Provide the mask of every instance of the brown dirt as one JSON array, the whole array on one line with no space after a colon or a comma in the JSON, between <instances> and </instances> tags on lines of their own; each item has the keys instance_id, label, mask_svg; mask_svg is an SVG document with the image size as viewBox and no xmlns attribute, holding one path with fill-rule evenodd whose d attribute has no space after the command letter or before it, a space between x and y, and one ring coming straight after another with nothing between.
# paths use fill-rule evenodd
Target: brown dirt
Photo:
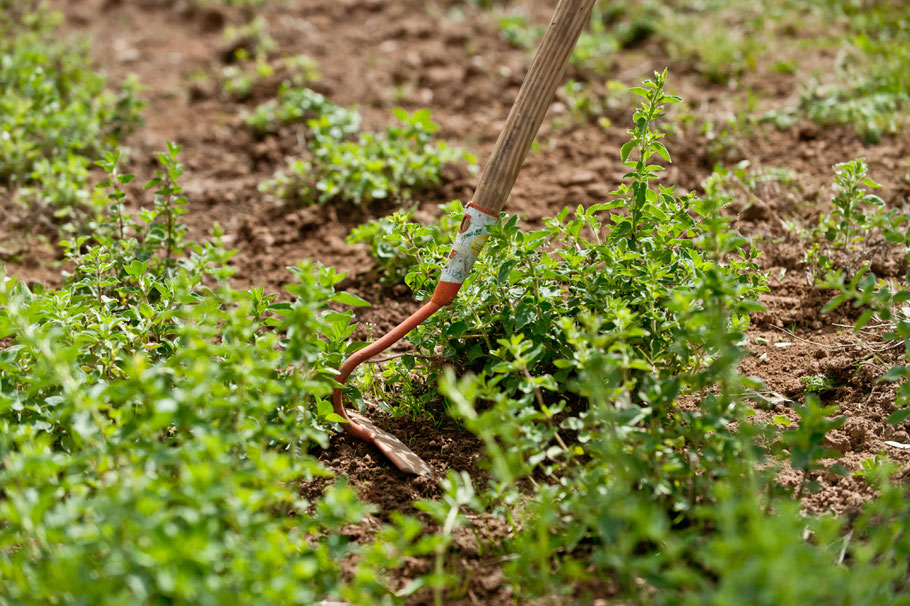
<instances>
[{"instance_id":1,"label":"brown dirt","mask_svg":"<svg viewBox=\"0 0 910 606\"><path fill-rule=\"evenodd\" d=\"M151 173L155 154L170 140L182 144L191 236L203 237L216 220L225 228L227 244L240 250L234 260L237 286L264 284L274 292L291 278L285 268L309 257L350 274L342 286L377 304L357 313L365 335L383 333L416 308L406 291L383 289L375 284L375 266L363 245L346 246L344 239L353 227L394 210L389 205L360 208L294 206L257 191L257 185L282 167L297 147L292 132L259 140L242 123L242 114L271 91L256 89L250 103L238 104L220 96L215 79L224 63L223 25L245 21L242 11L212 6L201 10L185 0L57 0L68 31L90 36L99 67L115 80L135 72L146 89L145 125L128 139L130 169L141 176ZM763 269L771 277L771 291L764 299L769 311L755 316L745 372L762 378L770 389L798 402L802 397L801 377L824 372L837 378L837 388L823 399L849 418L846 425L831 436L831 446L845 454L839 462L854 471L862 460L882 451L906 466L910 452L887 446L882 440L910 443L908 422L894 428L883 424L893 406L893 393L875 380L883 361L871 361L846 328L844 314L820 315L827 296L807 286L801 268L802 245L784 230L783 220L813 218L830 198L831 165L863 155L883 188L879 193L894 208L908 204L907 157L910 153L910 136L904 134L871 147L849 129L803 125L784 131L764 127L720 150L691 128L668 139L674 159L663 181L695 190L717 161L729 166L744 160L753 168L785 167L794 173L792 184L771 183L737 197L731 207L744 234L762 237ZM486 158L529 64L528 55L502 41L492 16L465 6L456 14L439 2L370 0L298 0L263 12L281 55L303 53L315 59L323 76L317 88L341 105L359 105L368 128L386 124L394 106L431 108L442 138ZM631 111L625 107L607 112L612 126L576 125L560 128L548 120L538 137L539 149L529 155L508 206L532 227L564 206L603 200L626 172L617 159ZM400 475L371 447L338 433L320 458L336 473L347 476L364 500L379 507L360 532L365 536L394 510L414 513L411 500L438 496L435 483ZM436 428L427 422L373 415L379 423L404 439L436 469L468 469L478 485L485 483L478 440L451 424ZM461 566L473 571L462 604L510 604L512 599L494 560L481 559L477 546L459 539ZM703 119L729 114L736 96L726 87L708 84L688 67L675 62L670 84ZM0 245L11 271L28 279L53 284L58 280L53 247L36 245L34 236L17 232L31 246ZM820 474L822 491L805 501L809 510L848 510L872 495L859 479ZM413 201L424 218L434 215L440 202L470 196L477 179L462 166L447 171L445 184ZM617 54L612 78L631 83L672 61L659 49L644 47ZM754 83L768 106L792 102L797 77L776 74ZM761 415L783 414L795 420L791 405L781 404ZM555 101L549 117L565 118L565 104ZM545 13L549 3L529 2L532 14ZM302 487L304 494L318 494L325 484ZM493 535L504 536L509 530L496 527ZM142 203L139 187L130 192ZM413 573L428 564L416 561ZM415 604L430 599L419 593Z\"/></svg>"}]
</instances>

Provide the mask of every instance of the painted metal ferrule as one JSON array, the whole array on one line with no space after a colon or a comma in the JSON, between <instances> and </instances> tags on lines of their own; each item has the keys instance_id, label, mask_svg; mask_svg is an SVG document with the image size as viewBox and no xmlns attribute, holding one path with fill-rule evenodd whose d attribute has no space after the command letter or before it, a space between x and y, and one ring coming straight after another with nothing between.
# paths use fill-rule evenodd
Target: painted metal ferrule
<instances>
[{"instance_id":1,"label":"painted metal ferrule","mask_svg":"<svg viewBox=\"0 0 910 606\"><path fill-rule=\"evenodd\" d=\"M487 240L489 227L498 221L498 214L470 202L467 207L446 266L442 272L431 301L440 305L446 305L452 302L460 289Z\"/></svg>"}]
</instances>

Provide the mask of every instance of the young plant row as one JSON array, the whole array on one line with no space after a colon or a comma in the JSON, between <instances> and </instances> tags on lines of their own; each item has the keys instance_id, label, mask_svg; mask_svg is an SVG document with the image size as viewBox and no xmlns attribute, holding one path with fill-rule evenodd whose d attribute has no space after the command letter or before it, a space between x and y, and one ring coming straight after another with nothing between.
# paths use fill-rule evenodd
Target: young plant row
<instances>
[{"instance_id":1,"label":"young plant row","mask_svg":"<svg viewBox=\"0 0 910 606\"><path fill-rule=\"evenodd\" d=\"M92 70L88 48L77 40L61 37L58 28L61 16L45 7L44 1L0 2L0 100L0 187L8 190L12 199L28 205L39 205L49 209L59 216L67 216L92 199L91 191L86 187L89 167L105 147L115 144L137 124L142 103L135 98L139 86L135 80L126 80L115 90L109 89L104 77Z\"/></svg>"},{"instance_id":2,"label":"young plant row","mask_svg":"<svg viewBox=\"0 0 910 606\"><path fill-rule=\"evenodd\" d=\"M896 135L907 121L910 89L904 76L910 55L910 10L905 2L830 0L795 3L785 0L764 3L759 11L751 2L679 2L670 4L650 0L596 3L589 32L583 33L571 59L577 81L562 90L568 105L585 118L600 117L611 104L611 90L600 85L620 52L645 48L687 63L712 84L728 85L751 72L764 71L768 77L791 78L801 91L798 104L757 117L787 128L800 116L822 125L848 125L875 143L884 135ZM533 48L544 29L529 24L522 14L512 11L498 16L503 37L517 47ZM839 59L821 75L802 59L818 49L833 49Z\"/></svg>"},{"instance_id":3,"label":"young plant row","mask_svg":"<svg viewBox=\"0 0 910 606\"><path fill-rule=\"evenodd\" d=\"M341 421L329 403L340 361L363 344L351 342L353 314L338 307L367 304L354 295L334 290L344 275L306 261L291 269L296 281L287 286L287 302L258 288L239 290L230 286L232 251L222 248L217 225L208 243L188 241L178 147L170 144L146 189L154 191L154 202L135 217L128 215L125 188L135 176L121 171L120 153L109 153L99 165L108 172L106 209L91 234L63 242L69 269L61 289L31 288L0 270L0 604L216 604L234 603L309 604L326 599L361 604L396 604L423 587L439 596L454 580L442 566L463 506L476 503L470 481L453 473L444 481L441 501L414 503L444 532L438 537L424 536L425 524L416 518L397 515L372 538L355 545L345 531L371 511L341 479L329 484L316 499L301 499L300 485L333 475L317 459L317 449L327 447L333 424ZM437 571L416 580L409 590L393 592L386 576L417 558L435 558Z\"/></svg>"},{"instance_id":4,"label":"young plant row","mask_svg":"<svg viewBox=\"0 0 910 606\"><path fill-rule=\"evenodd\" d=\"M338 587L338 561L348 551L343 542L313 542L308 539L357 520L364 511L347 487L330 488L321 501L307 504L297 495L296 482L327 473L310 452L315 445L327 445L326 422L335 419L328 401L334 370L349 345L351 312L328 311L330 301L360 301L332 288L343 276L305 263L293 270L297 281L287 288L292 301L280 304L260 289L241 291L229 287L231 252L220 247L217 228L211 244L188 242L179 218L185 209L176 145L160 156L161 167L146 187L155 191L155 202L136 221L123 213L123 188L134 176L119 171L117 154L108 155L103 165L110 173L109 212L91 235L63 242L72 270L60 290L31 290L13 278L0 276L0 339L12 339L0 354L0 602L110 604L136 600L144 603L309 602Z\"/></svg>"},{"instance_id":5,"label":"young plant row","mask_svg":"<svg viewBox=\"0 0 910 606\"><path fill-rule=\"evenodd\" d=\"M473 164L476 160L465 151L449 147L432 136L439 128L431 119L430 112L424 108L411 114L401 109L393 110L399 125L389 126L379 133L361 132L361 115L355 110L339 107L314 90L287 82L282 85L276 98L261 105L247 117L247 123L261 135L276 131L282 126L296 123L305 125L306 155L292 162L270 180L262 184L262 190L274 192L280 197L324 204L331 201L365 204L385 199L408 200L413 194L440 183L444 164L464 159Z\"/></svg>"}]
</instances>

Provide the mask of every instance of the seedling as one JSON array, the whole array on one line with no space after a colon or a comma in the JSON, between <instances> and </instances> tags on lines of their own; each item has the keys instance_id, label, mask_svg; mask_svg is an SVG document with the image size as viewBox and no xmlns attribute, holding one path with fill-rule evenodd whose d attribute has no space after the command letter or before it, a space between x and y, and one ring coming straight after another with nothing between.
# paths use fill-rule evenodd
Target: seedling
<instances>
[{"instance_id":1,"label":"seedling","mask_svg":"<svg viewBox=\"0 0 910 606\"><path fill-rule=\"evenodd\" d=\"M879 184L867 177L868 168L863 158L834 166L836 189L836 194L832 200L832 213L820 215L817 226L805 235L810 239L804 259L810 284L814 284L834 269L845 269L850 272L856 272L869 257L870 249L869 241L896 219L894 213L884 214L881 209L885 203L879 197L867 192L866 188L880 188ZM879 209L875 214L866 214L865 208L870 206Z\"/></svg>"},{"instance_id":2,"label":"seedling","mask_svg":"<svg viewBox=\"0 0 910 606\"><path fill-rule=\"evenodd\" d=\"M222 247L218 227L209 243L189 242L182 220L180 146L169 145L148 188L156 191L156 202L136 219L127 213L125 186L133 177L121 169L122 154L109 153L101 164L110 176L101 186L110 203L91 234L64 241L68 271L62 289L33 291L0 271L0 443L0 602L25 603L83 601L109 605L128 598L151 603L192 603L205 596L218 603L313 603L338 592L341 563L351 550L339 536L320 545L325 534L360 520L367 511L350 488L339 482L310 504L300 501L298 483L326 472L309 450L327 444L331 423L338 421L328 400L335 372L353 330L351 313L328 308L360 299L333 289L343 276L309 264L298 266L283 303L259 288L240 292L229 285L231 252Z\"/></svg>"},{"instance_id":3,"label":"seedling","mask_svg":"<svg viewBox=\"0 0 910 606\"><path fill-rule=\"evenodd\" d=\"M835 386L833 378L825 374L818 374L816 375L801 377L800 380L804 386L804 393L809 394L823 394L832 390Z\"/></svg>"},{"instance_id":4,"label":"seedling","mask_svg":"<svg viewBox=\"0 0 910 606\"><path fill-rule=\"evenodd\" d=\"M838 410L836 406L822 407L817 396L810 393L806 398L805 406L795 408L800 418L798 426L784 434L783 440L789 448L792 468L802 471L801 480L795 496L798 501L807 488L814 491L818 486L810 478L810 472L824 468L820 463L820 459L840 457L840 453L824 446L825 435L828 431L839 428L846 421L845 416L832 419L827 418Z\"/></svg>"},{"instance_id":5,"label":"seedling","mask_svg":"<svg viewBox=\"0 0 910 606\"><path fill-rule=\"evenodd\" d=\"M888 465L888 459L882 455L876 455L863 459L860 463L860 469L855 472L854 475L863 479L869 483L874 484L881 470Z\"/></svg>"}]
</instances>

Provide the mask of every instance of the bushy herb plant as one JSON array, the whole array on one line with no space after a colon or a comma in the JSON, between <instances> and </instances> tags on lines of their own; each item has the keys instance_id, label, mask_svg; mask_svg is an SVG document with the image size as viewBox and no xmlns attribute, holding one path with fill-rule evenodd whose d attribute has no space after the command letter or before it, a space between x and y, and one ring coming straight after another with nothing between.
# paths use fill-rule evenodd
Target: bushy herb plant
<instances>
[{"instance_id":1,"label":"bushy herb plant","mask_svg":"<svg viewBox=\"0 0 910 606\"><path fill-rule=\"evenodd\" d=\"M352 332L351 313L329 310L330 302L361 303L355 296L333 291L342 275L304 263L296 268L289 301L279 302L259 288L242 291L229 286L231 253L215 241L201 245L187 240L178 219L183 204L177 146L160 155L161 168L146 187L156 191L155 204L141 213L138 221L123 214L124 186L134 177L119 170L119 154L107 155L109 211L90 236L64 242L71 272L60 290L31 289L0 272L0 504L0 602L114 604L132 601L151 604L306 603L347 592L371 603L381 600L382 586L366 581L345 588L338 567L351 548L334 530L359 519L366 510L343 483L329 488L321 499L310 504L297 496L298 481L327 474L309 450L327 443L328 421L338 421L329 402L335 374Z\"/></svg>"},{"instance_id":2,"label":"bushy herb plant","mask_svg":"<svg viewBox=\"0 0 910 606\"><path fill-rule=\"evenodd\" d=\"M136 99L139 84L133 79L126 80L115 91L108 87L104 77L93 71L87 46L79 41L60 37L57 27L61 17L45 7L43 2L0 3L0 109L0 185L9 189L13 197L24 203L45 205L61 216L67 215L80 205L90 201L91 193L86 186L90 164L100 157L102 149L127 134L136 124L142 103Z\"/></svg>"},{"instance_id":3,"label":"bushy herb plant","mask_svg":"<svg viewBox=\"0 0 910 606\"><path fill-rule=\"evenodd\" d=\"M801 377L800 380L803 384L805 393L810 393L823 394L832 390L835 386L834 379L829 375L822 373L813 375Z\"/></svg>"},{"instance_id":4,"label":"bushy herb plant","mask_svg":"<svg viewBox=\"0 0 910 606\"><path fill-rule=\"evenodd\" d=\"M283 91L284 97L259 108L250 118L251 124L262 131L277 123L296 121L315 113L306 123L309 130L307 157L291 162L285 170L277 173L273 179L263 184L262 188L285 198L295 198L324 204L330 201L340 201L360 205L383 199L407 200L416 192L439 183L444 165L462 158L474 163L474 158L462 150L448 147L444 142L434 140L433 135L438 129L427 110L419 110L411 114L399 108L393 112L400 125L389 126L379 133L357 132L360 119L358 112L341 108L326 101L322 96L305 89Z\"/></svg>"},{"instance_id":5,"label":"bushy herb plant","mask_svg":"<svg viewBox=\"0 0 910 606\"><path fill-rule=\"evenodd\" d=\"M645 98L645 104L636 111L632 139L621 149L621 159L629 168L628 179L609 201L573 211L565 209L543 229L524 233L513 216L492 229L486 252L448 313L435 316L413 333L413 342L422 351L438 351L460 365L481 371L518 364L498 380L511 396L525 379L524 364L544 389L555 390L572 375L567 329L559 319L576 319L588 314L610 317L634 317L645 332L635 341L649 364L679 370L696 368L711 358L709 351L670 348L679 320L675 306L680 293L691 287L710 259L696 247L700 238L707 237L726 198L709 183L709 195L701 201L690 194L678 196L673 188L654 184L662 167L651 163L654 158L670 158L659 133L650 125L662 115L664 103L677 101L663 92L663 74L657 80L633 91ZM742 238L730 236L724 244L735 254L716 262L716 271L732 283L730 296L742 300L733 320L739 329L746 325L748 304L765 288L751 261L757 253ZM406 283L423 299L434 284L446 250L439 246L440 257L420 262L406 274ZM536 397L530 385L524 385L526 403L531 403ZM396 238L406 237L406 228L398 228Z\"/></svg>"},{"instance_id":6,"label":"bushy herb plant","mask_svg":"<svg viewBox=\"0 0 910 606\"><path fill-rule=\"evenodd\" d=\"M652 161L669 156L654 125L669 98L663 93L664 73L633 91L644 98L620 157L628 167L627 182L605 203L562 213L542 230L522 233L513 217L494 227L486 249L458 299L412 339L420 354L440 353L451 362L438 384L454 416L483 441L493 478L479 500L509 512L515 535L498 548L508 554L505 574L518 597L567 595L581 601L606 595L640 604L725 603L793 604L874 600L897 605L906 586L910 540L901 488L890 483L886 469L873 480L883 495L853 522L853 541L843 542L844 520L802 516L798 500L829 453L823 446L825 432L838 425L817 403L801 410L801 424L775 437L776 430L751 421L743 396L758 383L738 374L749 312L760 308L754 298L765 288L747 241L730 228L717 178L708 179L703 199L655 183L661 167ZM773 457L786 455L805 478L798 491L785 491L775 482ZM405 278L422 298L435 281L441 259L418 263ZM437 367L416 356L390 374L391 391L396 389L396 374L415 368L432 383ZM767 580L799 565L812 577L778 583ZM887 530L873 522L881 514Z\"/></svg>"},{"instance_id":7,"label":"bushy herb plant","mask_svg":"<svg viewBox=\"0 0 910 606\"><path fill-rule=\"evenodd\" d=\"M451 244L456 229L463 214L463 206L459 200L441 206L443 212L437 221L429 225L425 226L412 221L413 210L400 210L389 216L374 220L353 229L345 241L349 244L364 243L368 245L370 254L378 262L383 283L391 285L404 283L406 275L411 268L422 263L438 260L441 251Z\"/></svg>"},{"instance_id":8,"label":"bushy herb plant","mask_svg":"<svg viewBox=\"0 0 910 606\"><path fill-rule=\"evenodd\" d=\"M361 124L361 117L357 111L341 107L331 102L323 95L309 88L294 85L290 82L285 82L280 87L277 97L260 105L245 118L246 123L261 135L278 132L279 127L296 123L306 123L311 120L318 122L318 127L314 123L313 127L325 131L327 136L342 139L358 132Z\"/></svg>"}]
</instances>

